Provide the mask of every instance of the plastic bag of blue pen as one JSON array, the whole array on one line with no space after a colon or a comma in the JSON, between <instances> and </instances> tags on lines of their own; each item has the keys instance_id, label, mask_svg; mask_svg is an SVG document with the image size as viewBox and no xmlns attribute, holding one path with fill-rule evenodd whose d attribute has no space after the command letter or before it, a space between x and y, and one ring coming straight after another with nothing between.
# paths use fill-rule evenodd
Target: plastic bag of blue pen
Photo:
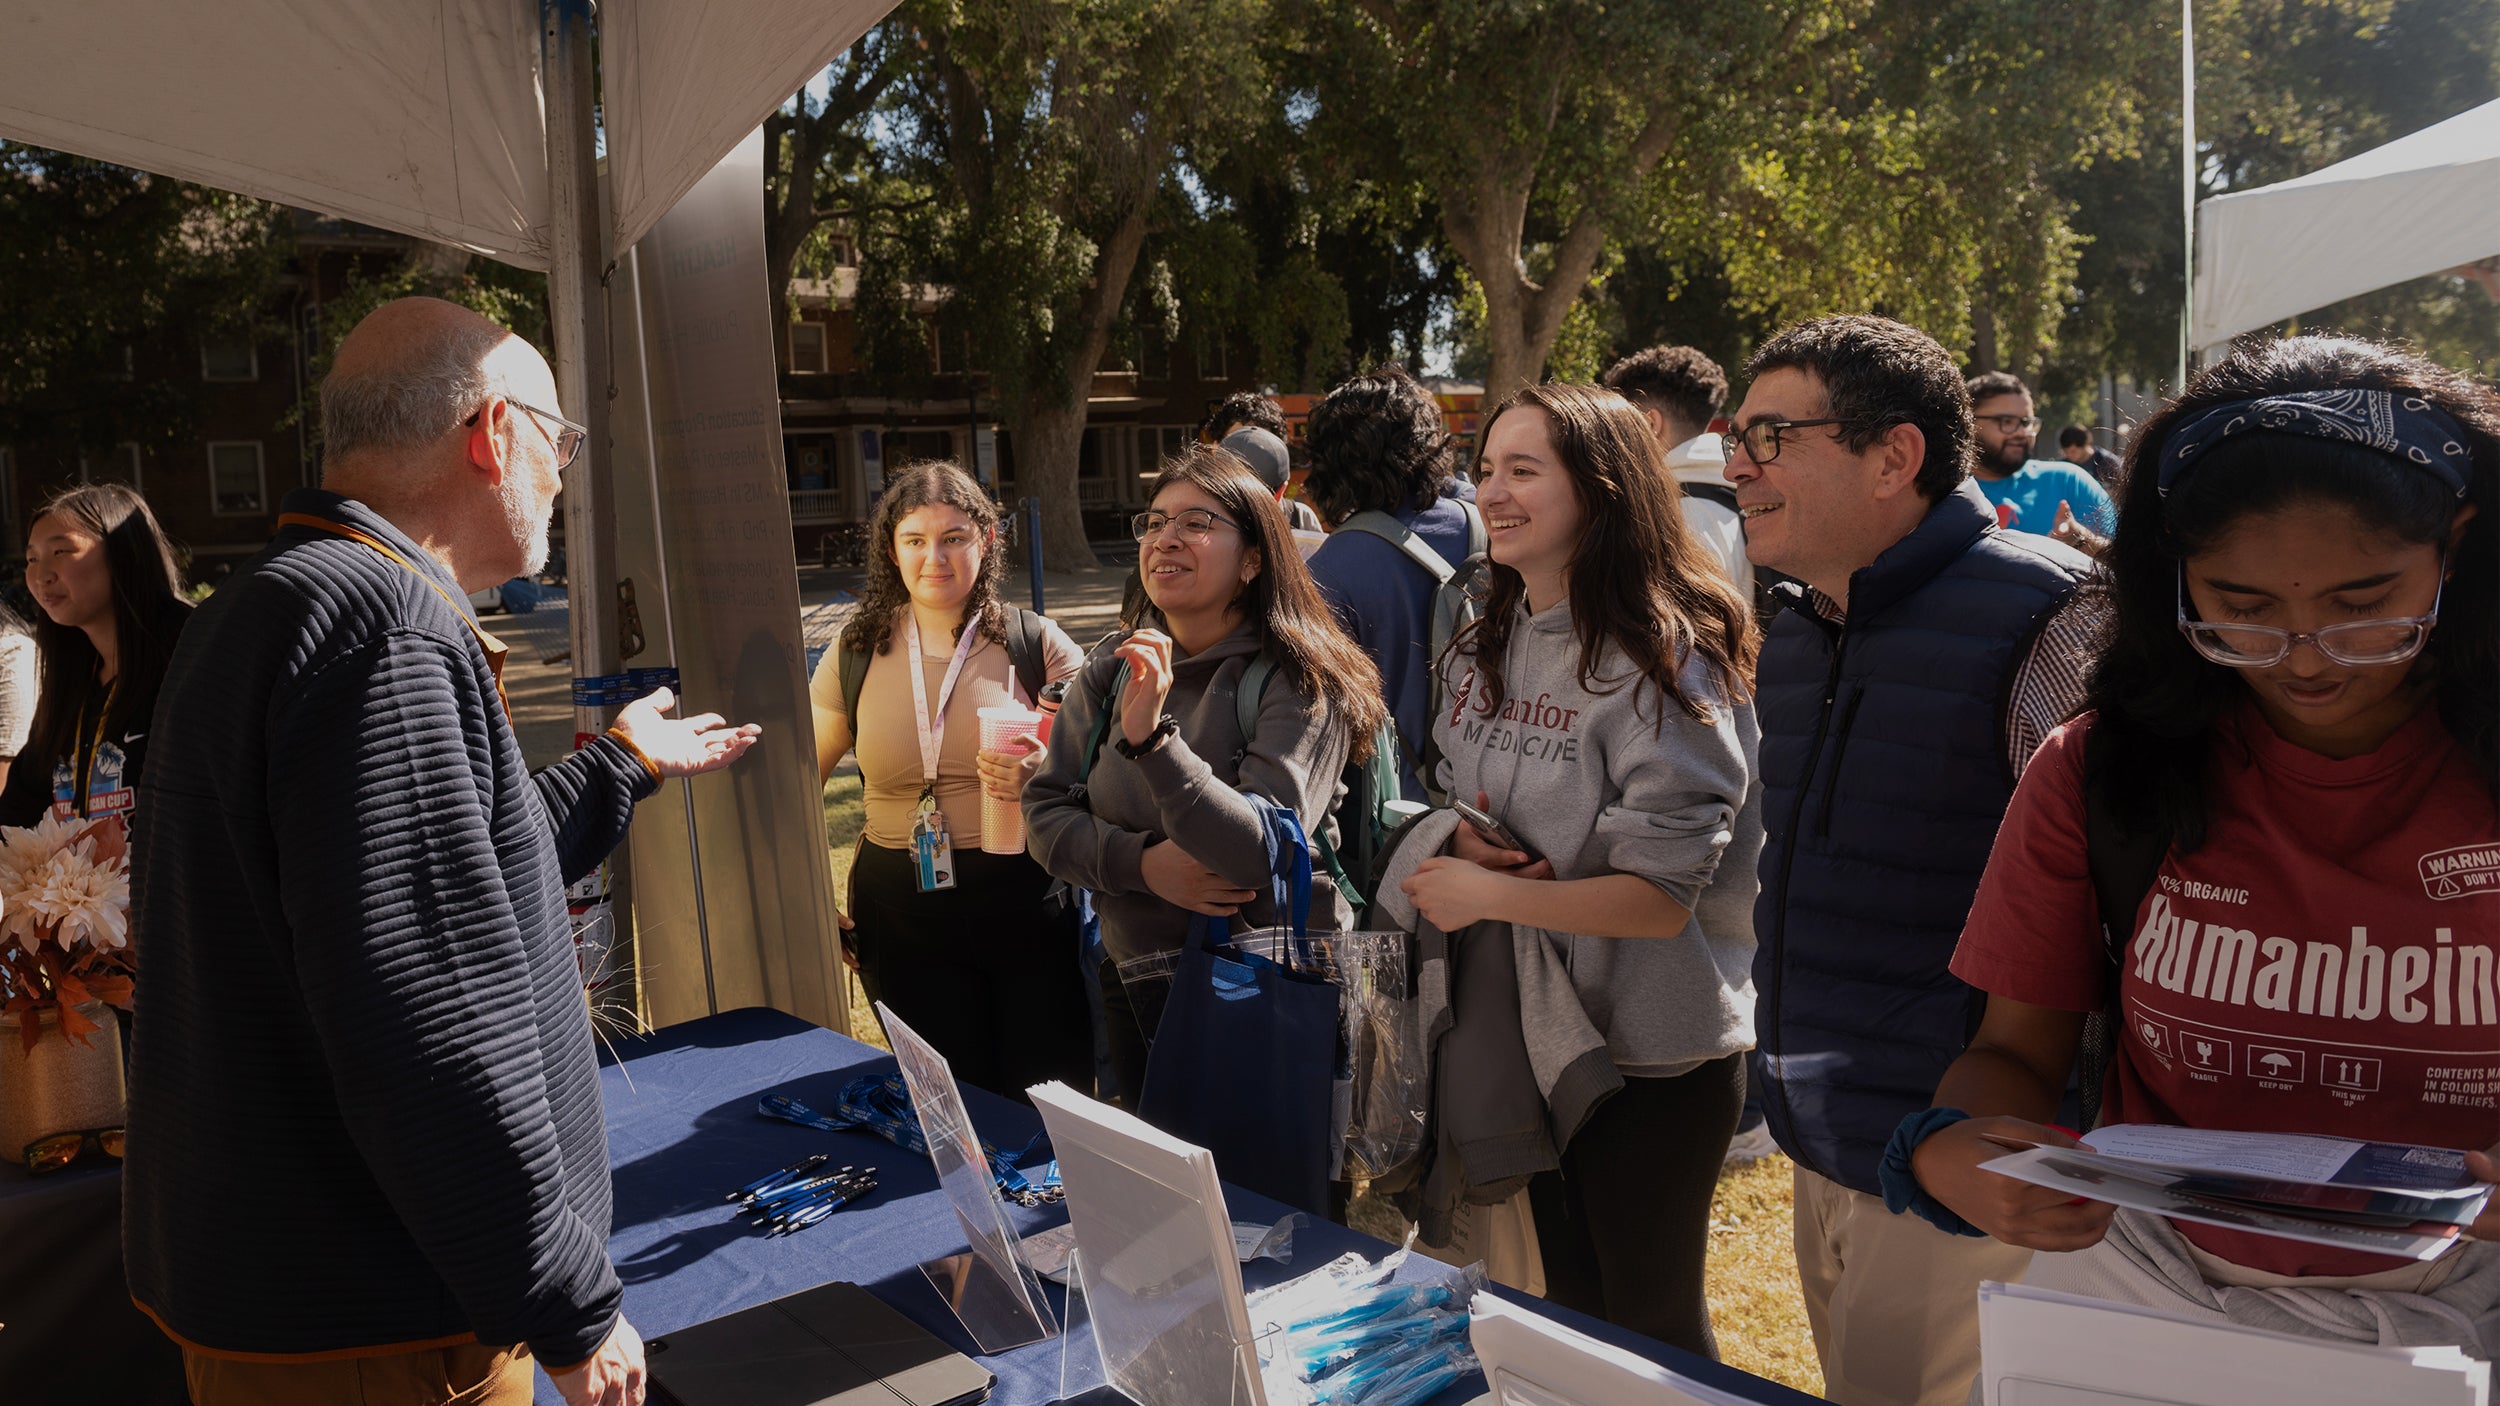
<instances>
[{"instance_id":1,"label":"plastic bag of blue pen","mask_svg":"<svg viewBox=\"0 0 2500 1406\"><path fill-rule=\"evenodd\" d=\"M1313 1272L1251 1296L1249 1305L1270 1406L1410 1406L1431 1398L1478 1367L1468 1344L1469 1305L1483 1281L1481 1266L1402 1283L1396 1278L1409 1253L1402 1250L1373 1263L1351 1253Z\"/></svg>"}]
</instances>

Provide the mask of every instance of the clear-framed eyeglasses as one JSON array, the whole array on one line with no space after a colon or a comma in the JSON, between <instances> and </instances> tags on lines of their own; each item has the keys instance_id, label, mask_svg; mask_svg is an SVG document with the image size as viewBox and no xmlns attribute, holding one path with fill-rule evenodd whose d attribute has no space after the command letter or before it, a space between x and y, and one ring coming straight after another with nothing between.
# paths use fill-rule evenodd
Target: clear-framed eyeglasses
<instances>
[{"instance_id":1,"label":"clear-framed eyeglasses","mask_svg":"<svg viewBox=\"0 0 2500 1406\"><path fill-rule=\"evenodd\" d=\"M1176 529L1181 541L1189 545L1201 545L1208 541L1217 526L1241 530L1238 525L1207 510L1193 508L1171 515L1150 511L1135 513L1130 522L1134 539L1142 543L1158 540L1168 527Z\"/></svg>"},{"instance_id":2,"label":"clear-framed eyeglasses","mask_svg":"<svg viewBox=\"0 0 2500 1406\"><path fill-rule=\"evenodd\" d=\"M569 467L586 441L589 429L556 413L506 396L507 403L531 416L534 424L549 441L556 458L556 467L560 470ZM482 418L484 406L462 421L464 425L475 425ZM559 428L550 431L547 421L553 421Z\"/></svg>"},{"instance_id":3,"label":"clear-framed eyeglasses","mask_svg":"<svg viewBox=\"0 0 2500 1406\"><path fill-rule=\"evenodd\" d=\"M2302 643L2310 644L2329 660L2347 667L2385 666L2413 659L2425 646L2437 622L2447 575L2443 566L2441 583L2430 611L2420 615L2348 622L2304 633L2266 626L2207 622L2190 617L2184 565L2179 572L2177 618L2180 629L2200 655L2217 664L2235 668L2266 668L2281 663Z\"/></svg>"}]
</instances>

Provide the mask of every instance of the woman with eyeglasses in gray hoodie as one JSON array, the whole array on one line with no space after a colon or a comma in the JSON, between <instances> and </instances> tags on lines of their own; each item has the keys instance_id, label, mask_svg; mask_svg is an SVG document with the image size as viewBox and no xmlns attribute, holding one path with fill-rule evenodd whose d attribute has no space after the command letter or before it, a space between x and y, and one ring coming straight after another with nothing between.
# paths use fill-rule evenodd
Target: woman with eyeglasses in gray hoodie
<instances>
[{"instance_id":1,"label":"woman with eyeglasses in gray hoodie","mask_svg":"<svg viewBox=\"0 0 2500 1406\"><path fill-rule=\"evenodd\" d=\"M1710 1197L1743 1100L1742 1054L1752 1043L1751 916L1762 831L1755 763L1760 736L1748 690L1758 641L1748 608L1683 520L1677 487L1640 413L1612 390L1555 383L1526 389L1497 409L1483 431L1477 492L1494 567L1484 612L1440 661L1447 700L1434 720L1443 788L1499 821L1520 849L1460 823L1448 855L1425 860L1401 886L1418 911L1444 933L1487 921L1510 924L1526 992L1534 971L1559 969L1604 1047L1559 1076L1602 1098L1576 1128L1556 1128L1562 1167L1533 1177L1529 1190L1550 1300L1715 1358L1703 1281ZM1535 1047L1554 1007L1522 1000L1526 1039Z\"/></svg>"}]
</instances>

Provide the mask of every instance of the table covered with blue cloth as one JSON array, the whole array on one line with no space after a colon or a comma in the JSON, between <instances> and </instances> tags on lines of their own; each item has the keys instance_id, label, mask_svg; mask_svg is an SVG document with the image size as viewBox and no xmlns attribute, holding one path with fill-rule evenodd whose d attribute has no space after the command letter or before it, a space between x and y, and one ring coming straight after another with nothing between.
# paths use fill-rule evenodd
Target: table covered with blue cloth
<instances>
[{"instance_id":1,"label":"table covered with blue cloth","mask_svg":"<svg viewBox=\"0 0 2500 1406\"><path fill-rule=\"evenodd\" d=\"M831 1111L842 1086L862 1074L892 1071L892 1056L777 1011L749 1008L691 1022L619 1045L601 1072L616 1199L610 1251L624 1283L623 1311L645 1340L827 1282L854 1281L956 1349L975 1357L999 1379L990 1400L1000 1406L1036 1406L1057 1401L1062 1344L1056 1339L985 1358L920 1272L919 1263L965 1249L964 1235L927 1159L863 1132L829 1133L770 1119L755 1111L760 1095L780 1091L819 1111ZM768 1239L723 1199L726 1192L818 1151L834 1162L876 1167L880 1188L866 1199L795 1235ZM1815 1398L1556 1307L1551 1317L1702 1382L1765 1403L1811 1403ZM1344 1227L1316 1221L1297 1229L1291 1267L1260 1259L1242 1267L1247 1287L1262 1288L1353 1250L1376 1257L1389 1247ZM1028 1107L967 1086L962 1093L982 1139L1011 1151L1041 1132L1039 1116ZM1268 1224L1289 1213L1288 1206L1227 1186L1230 1218ZM1065 1221L1065 1205L1031 1209L1009 1205L1010 1220L1026 1235ZM1434 1406L1471 1401L1485 1390L1481 1377L1469 1377L1435 1399ZM559 1400L542 1373L537 1400L552 1406ZM1054 1312L1064 1312L1064 1291L1047 1284Z\"/></svg>"},{"instance_id":2,"label":"table covered with blue cloth","mask_svg":"<svg viewBox=\"0 0 2500 1406\"><path fill-rule=\"evenodd\" d=\"M64 1170L40 1175L0 1161L0 1402L8 1406L188 1406L179 1349L132 1304L124 1275L121 1248L121 1171L118 1163L91 1157Z\"/></svg>"}]
</instances>

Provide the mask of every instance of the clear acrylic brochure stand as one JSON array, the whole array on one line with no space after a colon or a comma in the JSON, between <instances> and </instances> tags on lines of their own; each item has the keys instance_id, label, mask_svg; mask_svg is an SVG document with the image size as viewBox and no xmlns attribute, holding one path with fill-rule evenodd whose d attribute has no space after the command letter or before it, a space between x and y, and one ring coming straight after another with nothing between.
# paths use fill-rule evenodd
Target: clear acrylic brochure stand
<instances>
[{"instance_id":1,"label":"clear acrylic brochure stand","mask_svg":"<svg viewBox=\"0 0 2500 1406\"><path fill-rule=\"evenodd\" d=\"M1059 1329L1036 1276L1026 1263L1018 1234L1009 1223L993 1177L947 1061L880 1002L875 1008L894 1052L942 1187L966 1235L968 1251L925 1262L919 1267L986 1356L1054 1337Z\"/></svg>"},{"instance_id":2,"label":"clear acrylic brochure stand","mask_svg":"<svg viewBox=\"0 0 2500 1406\"><path fill-rule=\"evenodd\" d=\"M1105 1383L1140 1406L1266 1406L1231 1227L1211 1153L1171 1137L1132 1116L1052 1082L1027 1091L1043 1118L1058 1159L1077 1241L1077 1271L1071 1282L1071 1315L1081 1292ZM1071 1344L1062 1360L1082 1369L1084 1353Z\"/></svg>"}]
</instances>

